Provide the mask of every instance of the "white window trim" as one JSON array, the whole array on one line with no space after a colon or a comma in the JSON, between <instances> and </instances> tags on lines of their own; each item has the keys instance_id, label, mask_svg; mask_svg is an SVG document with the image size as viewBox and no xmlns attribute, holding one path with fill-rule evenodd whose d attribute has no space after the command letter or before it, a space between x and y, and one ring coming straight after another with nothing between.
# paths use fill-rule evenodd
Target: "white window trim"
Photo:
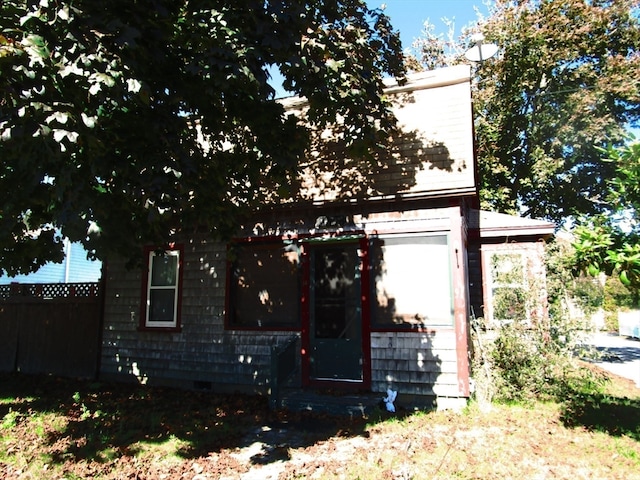
<instances>
[{"instance_id":1,"label":"white window trim","mask_svg":"<svg viewBox=\"0 0 640 480\"><path fill-rule=\"evenodd\" d=\"M148 264L146 294L145 317L145 327L152 328L176 328L178 324L178 307L180 283L180 275L181 259L179 250L168 250L162 253L162 255L177 256L176 276L175 284L171 286L151 286L152 280L153 257L158 256L156 251L149 251ZM149 320L150 309L151 305L151 294L152 290L174 290L174 303L173 322L161 321L155 321Z\"/></svg>"},{"instance_id":2,"label":"white window trim","mask_svg":"<svg viewBox=\"0 0 640 480\"><path fill-rule=\"evenodd\" d=\"M527 291L529 290L527 271L527 257L526 253L522 251L504 250L490 250L486 252L484 269L487 273L487 277L489 302L488 309L489 313L488 317L489 321L497 325L502 325L514 322L516 319L500 319L495 317L494 294L494 290L498 288L513 288L511 289L521 288ZM494 255L505 256L509 255L514 256L518 256L521 264L523 274L522 283L505 283L495 282L493 276L493 264L492 260ZM525 305L525 318L516 320L522 321L526 324L530 323L531 312L529 306Z\"/></svg>"}]
</instances>

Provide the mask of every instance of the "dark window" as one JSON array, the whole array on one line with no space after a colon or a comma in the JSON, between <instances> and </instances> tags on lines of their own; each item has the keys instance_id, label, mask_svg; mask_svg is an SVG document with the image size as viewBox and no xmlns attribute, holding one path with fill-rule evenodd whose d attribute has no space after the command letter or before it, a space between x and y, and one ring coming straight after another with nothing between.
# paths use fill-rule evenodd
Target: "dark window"
<instances>
[{"instance_id":1,"label":"dark window","mask_svg":"<svg viewBox=\"0 0 640 480\"><path fill-rule=\"evenodd\" d=\"M229 252L231 263L230 273L229 326L244 328L264 328L271 329L300 327L300 250L295 242L259 242L255 243L241 242L232 245Z\"/></svg>"}]
</instances>

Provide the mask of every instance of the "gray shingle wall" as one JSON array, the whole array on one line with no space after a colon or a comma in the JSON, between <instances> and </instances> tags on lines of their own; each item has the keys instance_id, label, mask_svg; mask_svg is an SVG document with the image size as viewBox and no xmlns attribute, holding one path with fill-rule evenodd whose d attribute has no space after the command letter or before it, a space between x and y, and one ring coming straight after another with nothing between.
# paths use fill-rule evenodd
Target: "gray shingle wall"
<instances>
[{"instance_id":1,"label":"gray shingle wall","mask_svg":"<svg viewBox=\"0 0 640 480\"><path fill-rule=\"evenodd\" d=\"M451 329L444 329L431 332L373 332L371 336L372 348L371 347L372 390L383 392L390 388L403 394L454 397L460 396L458 386L455 332Z\"/></svg>"},{"instance_id":2,"label":"gray shingle wall","mask_svg":"<svg viewBox=\"0 0 640 480\"><path fill-rule=\"evenodd\" d=\"M183 265L182 331L177 333L138 331L142 285L140 271L126 272L121 263L110 261L107 276L101 373L103 377L175 386L210 388L214 391L267 391L270 371L270 349L272 344L283 342L297 332L265 332L224 330L226 259L226 246L202 239L185 242ZM427 332L375 332L371 334L371 360L372 390L379 393L391 387L405 395L460 397L455 332L451 326ZM446 230L450 226L445 209L434 209L400 215L371 215L363 227L394 231Z\"/></svg>"},{"instance_id":3,"label":"gray shingle wall","mask_svg":"<svg viewBox=\"0 0 640 480\"><path fill-rule=\"evenodd\" d=\"M185 245L182 308L182 331L177 333L138 331L142 287L140 271L127 272L120 263L110 261L107 281L101 371L102 377L136 381L152 384L166 384L190 387L210 383L213 390L267 390L271 345L279 339L291 337L291 332L268 332L264 335L253 332L224 331L224 316L226 260L226 246L211 242L194 240Z\"/></svg>"}]
</instances>

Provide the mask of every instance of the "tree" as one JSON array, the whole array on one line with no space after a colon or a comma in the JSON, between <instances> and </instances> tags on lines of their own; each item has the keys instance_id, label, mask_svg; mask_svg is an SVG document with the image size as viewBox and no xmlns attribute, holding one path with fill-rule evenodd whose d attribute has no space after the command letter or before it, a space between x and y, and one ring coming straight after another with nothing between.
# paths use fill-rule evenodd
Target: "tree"
<instances>
[{"instance_id":1,"label":"tree","mask_svg":"<svg viewBox=\"0 0 640 480\"><path fill-rule=\"evenodd\" d=\"M0 269L10 274L31 272L48 260L62 260L62 235L83 243L93 257L103 258L114 252L136 259L143 244L167 244L190 229L201 229L223 239L236 229L241 215L272 199L274 191L291 197L296 168L310 142L309 131L341 122L343 140L353 155L366 160L371 150L386 142L396 122L382 93L382 76L389 73L402 81L404 73L399 37L382 11L369 9L361 0L246 0L242 2L191 0L112 0L108 2L85 0L3 0L0 10L0 159ZM269 69L281 71L286 89L309 100L304 123L287 113L274 98Z\"/></svg>"},{"instance_id":2,"label":"tree","mask_svg":"<svg viewBox=\"0 0 640 480\"><path fill-rule=\"evenodd\" d=\"M614 165L602 159L599 149L608 144L622 145L629 125L637 124L640 114L640 85L635 79L640 78L640 28L637 0L496 0L488 17L479 19L477 25L468 27L458 41L435 35L428 25L417 46L432 67L465 61L462 54L472 33L481 32L489 42L499 45L499 55L477 67L474 97L481 204L482 208L543 218L560 222L567 218L604 211L608 186L606 180L614 174Z\"/></svg>"},{"instance_id":3,"label":"tree","mask_svg":"<svg viewBox=\"0 0 640 480\"><path fill-rule=\"evenodd\" d=\"M575 249L574 264L578 270L585 271L594 276L602 272L609 275L616 274L624 286L629 287L637 294L640 285L640 142L631 142L619 147L610 146L602 151L604 159L611 163L615 169L615 175L608 181L609 191L605 203L608 211L600 215L584 219L574 229L575 240L573 244Z\"/></svg>"}]
</instances>

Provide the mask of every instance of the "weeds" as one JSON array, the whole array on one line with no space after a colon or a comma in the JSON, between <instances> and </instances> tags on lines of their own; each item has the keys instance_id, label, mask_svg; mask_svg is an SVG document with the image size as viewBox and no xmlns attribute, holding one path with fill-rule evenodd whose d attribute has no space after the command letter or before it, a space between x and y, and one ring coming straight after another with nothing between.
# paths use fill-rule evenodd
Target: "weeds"
<instances>
[{"instance_id":1,"label":"weeds","mask_svg":"<svg viewBox=\"0 0 640 480\"><path fill-rule=\"evenodd\" d=\"M489 357L495 383L495 400L503 402L523 402L560 400L573 393L601 393L604 380L591 370L579 367L570 350L563 345L556 342L544 328L531 327L515 322L501 327L497 337L490 346Z\"/></svg>"},{"instance_id":2,"label":"weeds","mask_svg":"<svg viewBox=\"0 0 640 480\"><path fill-rule=\"evenodd\" d=\"M431 478L521 478L524 471L531 478L550 478L549 472L555 472L555 478L574 478L577 470L586 478L636 478L640 467L638 420L640 416L640 392L614 380L597 395L589 386L557 403L532 402L526 405L494 404L490 412L481 411L473 402L462 412L422 412L399 417L380 415L380 420L355 425L326 416L269 412L265 399L238 395L225 396L166 389L105 384L95 387L80 382L56 380L50 377L0 376L0 392L8 398L0 421L8 428L0 430L0 477L9 479L28 478L94 478L104 480L127 478L238 478L252 470L257 479L269 463L282 466L281 478L412 478L416 480ZM272 443L256 454L256 431L258 425L271 425ZM44 436L35 433L37 425L43 426ZM251 458L242 455L253 451ZM635 396L623 398L625 392ZM24 402L27 393L32 400Z\"/></svg>"},{"instance_id":3,"label":"weeds","mask_svg":"<svg viewBox=\"0 0 640 480\"><path fill-rule=\"evenodd\" d=\"M15 427L20 416L20 412L10 410L3 418L2 422L0 426L3 430L7 430L11 429Z\"/></svg>"}]
</instances>

